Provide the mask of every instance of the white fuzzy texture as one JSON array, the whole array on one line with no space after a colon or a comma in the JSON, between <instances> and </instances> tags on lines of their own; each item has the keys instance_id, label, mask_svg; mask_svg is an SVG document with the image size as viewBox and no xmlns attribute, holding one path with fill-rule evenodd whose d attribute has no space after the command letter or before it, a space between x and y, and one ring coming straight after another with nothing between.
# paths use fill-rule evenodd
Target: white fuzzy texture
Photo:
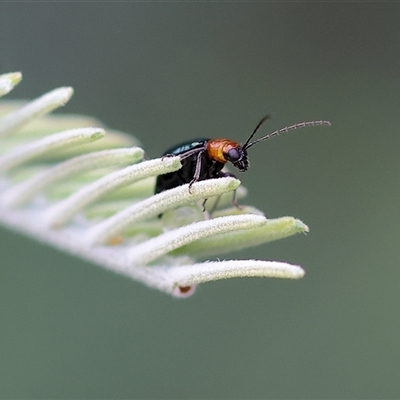
<instances>
[{"instance_id":1,"label":"white fuzzy texture","mask_svg":"<svg viewBox=\"0 0 400 400\"><path fill-rule=\"evenodd\" d=\"M1 120L0 129L0 137L6 137L26 124L33 119L44 115L61 106L66 104L73 94L73 89L70 87L61 87L45 94L42 96L30 102L19 110L7 116Z\"/></svg>"},{"instance_id":2,"label":"white fuzzy texture","mask_svg":"<svg viewBox=\"0 0 400 400\"><path fill-rule=\"evenodd\" d=\"M75 175L82 172L97 168L102 168L115 165L122 165L128 163L134 163L139 161L143 158L144 152L141 148L137 147L129 148L106 150L91 153L74 157L36 174L36 175L20 184L14 186L3 195L3 204L14 207L23 205L36 195L52 184Z\"/></svg>"},{"instance_id":3,"label":"white fuzzy texture","mask_svg":"<svg viewBox=\"0 0 400 400\"><path fill-rule=\"evenodd\" d=\"M160 257L178 248L203 238L228 232L254 228L258 228L268 221L264 216L250 215L241 215L222 217L212 219L194 223L165 233L142 244L136 246L130 251L129 260L134 264L147 264Z\"/></svg>"},{"instance_id":4,"label":"white fuzzy texture","mask_svg":"<svg viewBox=\"0 0 400 400\"><path fill-rule=\"evenodd\" d=\"M238 277L260 277L298 279L304 276L304 271L301 267L284 262L253 260L230 260L200 263L183 263L178 259L176 265L153 265L149 266L135 264L127 255L146 246L146 241L140 245L131 247L121 246L92 246L82 238L82 227L70 226L60 230L45 229L38 221L43 220L43 212L38 210L2 210L0 212L0 221L15 230L29 235L39 240L54 246L62 250L83 258L112 271L139 281L149 286L177 297L184 298L195 291L181 292L178 287L192 286L209 281ZM189 230L189 236L193 235ZM184 257L183 262L188 261Z\"/></svg>"},{"instance_id":5,"label":"white fuzzy texture","mask_svg":"<svg viewBox=\"0 0 400 400\"><path fill-rule=\"evenodd\" d=\"M3 173L22 164L58 150L90 142L101 138L106 134L103 128L80 128L53 134L41 139L36 140L27 144L19 146L0 157L0 173Z\"/></svg>"},{"instance_id":6,"label":"white fuzzy texture","mask_svg":"<svg viewBox=\"0 0 400 400\"><path fill-rule=\"evenodd\" d=\"M236 189L240 183L236 178L229 177L225 178L196 182L192 187L190 192L188 184L177 187L170 190L159 193L129 207L98 224L88 231L87 238L90 243L97 244L105 243L111 238L121 233L130 226L139 221L156 216L163 213L168 210L202 199L213 197Z\"/></svg>"},{"instance_id":7,"label":"white fuzzy texture","mask_svg":"<svg viewBox=\"0 0 400 400\"><path fill-rule=\"evenodd\" d=\"M50 208L45 217L46 224L51 227L59 227L67 222L84 207L108 193L116 190L126 185L148 177L177 170L181 167L179 157L168 157L168 158L145 161L137 165L127 167L121 170L110 174L84 187L63 201Z\"/></svg>"}]
</instances>

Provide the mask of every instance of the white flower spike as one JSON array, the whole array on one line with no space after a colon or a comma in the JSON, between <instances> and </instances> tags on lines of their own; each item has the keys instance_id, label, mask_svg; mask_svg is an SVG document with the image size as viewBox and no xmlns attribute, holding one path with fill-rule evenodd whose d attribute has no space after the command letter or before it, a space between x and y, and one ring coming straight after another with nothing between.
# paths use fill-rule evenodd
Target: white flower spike
<instances>
[{"instance_id":1,"label":"white flower spike","mask_svg":"<svg viewBox=\"0 0 400 400\"><path fill-rule=\"evenodd\" d=\"M300 221L291 217L267 220L261 211L245 205L239 209L231 207L232 192L236 190L239 197L243 195L244 190L237 179L230 177L200 181L193 184L190 190L184 185L153 195L156 175L179 170L181 165L179 156L143 161L144 153L133 136L104 129L99 122L87 117L46 115L56 108L65 104L73 94L72 88L58 88L28 103L0 101L0 223L45 242L176 297L184 298L193 294L198 283L236 277L268 277L298 279L305 274L301 267L282 262L253 260L235 260L196 262L196 258L203 258L231 252L308 231L308 227ZM7 94L22 79L22 75L17 72L0 75L0 96ZM207 206L210 211L202 212L203 199L208 199Z\"/></svg>"}]
</instances>

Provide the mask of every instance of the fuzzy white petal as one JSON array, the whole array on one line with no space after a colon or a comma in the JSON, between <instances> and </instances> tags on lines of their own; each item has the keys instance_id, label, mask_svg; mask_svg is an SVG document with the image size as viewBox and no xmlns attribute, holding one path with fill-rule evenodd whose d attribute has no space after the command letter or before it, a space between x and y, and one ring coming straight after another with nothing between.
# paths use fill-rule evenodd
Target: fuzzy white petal
<instances>
[{"instance_id":1,"label":"fuzzy white petal","mask_svg":"<svg viewBox=\"0 0 400 400\"><path fill-rule=\"evenodd\" d=\"M100 223L89 230L87 237L90 243L96 244L103 243L127 229L132 224L147 218L153 217L163 213L168 210L174 208L202 199L220 195L229 191L235 190L241 182L236 179L228 176L228 178L215 179L197 182L192 187L189 192L189 185L183 185L160 193L131 206Z\"/></svg>"},{"instance_id":2,"label":"fuzzy white petal","mask_svg":"<svg viewBox=\"0 0 400 400\"><path fill-rule=\"evenodd\" d=\"M80 172L92 169L115 165L122 165L128 163L135 163L142 159L144 152L141 148L137 147L132 148L105 150L74 157L45 170L20 184L13 187L4 194L2 199L4 204L10 206L21 206L31 199L32 197L52 184L72 176Z\"/></svg>"},{"instance_id":3,"label":"fuzzy white petal","mask_svg":"<svg viewBox=\"0 0 400 400\"><path fill-rule=\"evenodd\" d=\"M145 161L139 164L127 167L121 170L110 174L86 186L63 201L50 208L45 217L47 224L52 227L59 227L67 222L84 207L98 199L105 194L123 186L148 177L178 170L181 166L180 157L167 157L167 158Z\"/></svg>"},{"instance_id":4,"label":"fuzzy white petal","mask_svg":"<svg viewBox=\"0 0 400 400\"><path fill-rule=\"evenodd\" d=\"M59 149L64 149L67 147L74 146L100 139L105 135L105 131L101 128L80 128L82 129L77 129L65 131L53 134L46 137L17 147L1 157L0 158L0 173L4 173L10 169L44 155L47 153L51 153Z\"/></svg>"},{"instance_id":5,"label":"fuzzy white petal","mask_svg":"<svg viewBox=\"0 0 400 400\"><path fill-rule=\"evenodd\" d=\"M266 218L262 216L248 214L250 215L242 215L222 217L195 223L170 231L136 246L130 251L129 258L133 264L147 264L160 257L178 248L202 238L237 230L256 228L261 226L267 222Z\"/></svg>"},{"instance_id":6,"label":"fuzzy white petal","mask_svg":"<svg viewBox=\"0 0 400 400\"><path fill-rule=\"evenodd\" d=\"M8 93L20 82L22 78L22 74L19 72L15 72L13 73L9 73L0 75L0 97Z\"/></svg>"},{"instance_id":7,"label":"fuzzy white petal","mask_svg":"<svg viewBox=\"0 0 400 400\"><path fill-rule=\"evenodd\" d=\"M70 87L61 87L45 94L37 99L30 102L19 110L7 116L0 121L0 137L5 137L14 132L33 119L41 116L63 105L70 99L73 94L73 89Z\"/></svg>"}]
</instances>

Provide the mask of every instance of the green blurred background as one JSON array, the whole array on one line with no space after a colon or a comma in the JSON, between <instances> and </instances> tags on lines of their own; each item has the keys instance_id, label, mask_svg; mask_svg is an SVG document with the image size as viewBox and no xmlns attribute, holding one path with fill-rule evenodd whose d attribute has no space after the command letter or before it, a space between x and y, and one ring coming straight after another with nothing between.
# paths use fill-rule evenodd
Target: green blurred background
<instances>
[{"instance_id":1,"label":"green blurred background","mask_svg":"<svg viewBox=\"0 0 400 400\"><path fill-rule=\"evenodd\" d=\"M7 98L33 98L53 88L71 84L76 94L63 111L98 116L109 126L130 132L140 138L150 158L159 155L170 145L192 137L205 136L244 140L265 113L273 115L264 132L306 119L330 119L332 128L313 128L290 133L252 148L250 172L239 176L249 191L247 202L263 210L269 218L292 214L310 225L311 233L234 254L230 257L284 260L304 266L308 274L300 281L256 279L231 280L202 285L191 299L177 300L1 228L0 235L0 398L400 398L400 282L399 183L400 3L162 3L0 3L0 72L22 71L25 79Z\"/></svg>"}]
</instances>

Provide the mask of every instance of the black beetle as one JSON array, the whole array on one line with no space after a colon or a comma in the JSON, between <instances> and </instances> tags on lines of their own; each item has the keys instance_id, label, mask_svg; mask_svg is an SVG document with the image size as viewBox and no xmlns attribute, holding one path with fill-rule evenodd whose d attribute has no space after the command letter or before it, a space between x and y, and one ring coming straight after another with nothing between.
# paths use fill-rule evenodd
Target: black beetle
<instances>
[{"instance_id":1,"label":"black beetle","mask_svg":"<svg viewBox=\"0 0 400 400\"><path fill-rule=\"evenodd\" d=\"M247 170L249 166L247 151L250 147L258 143L288 131L311 126L330 126L331 122L323 120L316 120L297 123L277 130L252 142L250 142L259 128L271 116L267 115L261 119L252 133L243 145L229 139L213 139L201 138L184 142L171 148L164 152L163 156L180 156L182 163L182 168L177 171L157 176L155 188L155 194L184 184L189 183L189 192L192 185L198 181L214 178L219 178L229 176L235 177L234 174L221 171L228 161L232 163L237 169L242 172Z\"/></svg>"}]
</instances>

